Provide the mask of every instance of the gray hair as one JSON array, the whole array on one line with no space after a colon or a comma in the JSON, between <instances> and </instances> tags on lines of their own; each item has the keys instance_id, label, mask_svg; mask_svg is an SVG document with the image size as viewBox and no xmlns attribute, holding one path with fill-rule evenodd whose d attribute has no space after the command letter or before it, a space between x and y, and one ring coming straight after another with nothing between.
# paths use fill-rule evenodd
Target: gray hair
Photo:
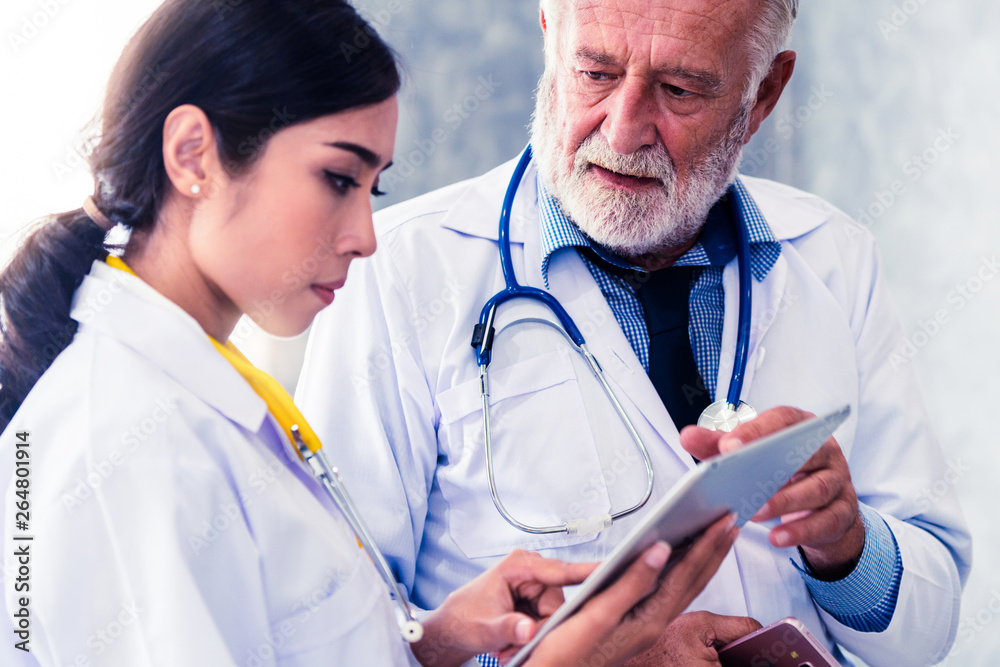
<instances>
[{"instance_id":1,"label":"gray hair","mask_svg":"<svg viewBox=\"0 0 1000 667\"><path fill-rule=\"evenodd\" d=\"M747 36L748 58L752 64L743 97L743 104L749 104L754 101L761 83L768 73L774 59L786 44L789 38L792 26L797 16L798 0L761 0L762 6L758 20ZM547 23L554 28L558 24L567 5L571 0L540 0L540 8L545 14Z\"/></svg>"},{"instance_id":2,"label":"gray hair","mask_svg":"<svg viewBox=\"0 0 1000 667\"><path fill-rule=\"evenodd\" d=\"M750 105L756 98L758 89L770 70L771 65L777 55L786 45L790 37L792 26L797 16L798 0L763 0L763 6L756 24L751 30L747 37L748 58L751 63L751 69L744 92L743 102Z\"/></svg>"}]
</instances>

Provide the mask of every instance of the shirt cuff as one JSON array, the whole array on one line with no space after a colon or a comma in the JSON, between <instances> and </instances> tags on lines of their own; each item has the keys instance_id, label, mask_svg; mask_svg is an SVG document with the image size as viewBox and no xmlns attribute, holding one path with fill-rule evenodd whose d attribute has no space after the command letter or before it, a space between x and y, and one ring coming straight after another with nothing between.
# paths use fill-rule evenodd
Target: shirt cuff
<instances>
[{"instance_id":1,"label":"shirt cuff","mask_svg":"<svg viewBox=\"0 0 1000 667\"><path fill-rule=\"evenodd\" d=\"M900 552L894 536L886 523L876 510L859 503L859 508L865 531L865 544L860 559L852 572L845 578L833 582L819 580L813 576L807 563L803 561L801 565L793 558L792 563L800 573L815 601L841 624L860 632L882 632L889 626L895 609L903 568Z\"/></svg>"}]
</instances>

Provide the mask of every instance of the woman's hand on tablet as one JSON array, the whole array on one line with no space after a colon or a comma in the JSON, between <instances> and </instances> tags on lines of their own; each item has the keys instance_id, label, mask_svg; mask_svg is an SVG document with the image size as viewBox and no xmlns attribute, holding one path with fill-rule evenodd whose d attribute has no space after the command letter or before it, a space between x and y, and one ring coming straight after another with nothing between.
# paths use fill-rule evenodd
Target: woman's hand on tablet
<instances>
[{"instance_id":1,"label":"woman's hand on tablet","mask_svg":"<svg viewBox=\"0 0 1000 667\"><path fill-rule=\"evenodd\" d=\"M536 553L516 550L490 569L450 594L441 606L424 620L425 637L413 647L414 656L425 666L441 667L462 664L476 655L484 653L499 653L508 658L533 637L540 626L564 601L562 586L579 584L597 567L598 563L571 563L544 558Z\"/></svg>"},{"instance_id":2,"label":"woman's hand on tablet","mask_svg":"<svg viewBox=\"0 0 1000 667\"><path fill-rule=\"evenodd\" d=\"M739 533L734 526L734 515L719 520L708 529L662 579L658 577L670 555L670 548L662 542L651 547L611 586L596 596L543 640L526 664L535 667L566 664L578 664L600 654L604 665L620 664L655 645L667 627L703 589L719 567ZM516 650L512 649L500 653L501 662L512 657ZM677 641L690 642L696 639L677 635Z\"/></svg>"}]
</instances>

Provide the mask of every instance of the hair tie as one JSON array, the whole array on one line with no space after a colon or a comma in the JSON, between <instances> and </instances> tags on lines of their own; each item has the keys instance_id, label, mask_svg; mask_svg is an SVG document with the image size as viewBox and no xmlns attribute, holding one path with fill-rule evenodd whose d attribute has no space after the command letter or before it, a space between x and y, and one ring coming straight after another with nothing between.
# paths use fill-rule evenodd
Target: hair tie
<instances>
[{"instance_id":1,"label":"hair tie","mask_svg":"<svg viewBox=\"0 0 1000 667\"><path fill-rule=\"evenodd\" d=\"M88 196L84 200L82 208L89 218L100 227L109 232L116 224L109 219L97 206L92 197Z\"/></svg>"}]
</instances>

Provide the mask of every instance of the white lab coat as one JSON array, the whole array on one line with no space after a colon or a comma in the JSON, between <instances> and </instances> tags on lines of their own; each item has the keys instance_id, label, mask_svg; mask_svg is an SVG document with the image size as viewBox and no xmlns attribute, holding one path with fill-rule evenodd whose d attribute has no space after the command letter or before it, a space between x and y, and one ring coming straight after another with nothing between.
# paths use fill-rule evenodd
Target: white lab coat
<instances>
[{"instance_id":1,"label":"white lab coat","mask_svg":"<svg viewBox=\"0 0 1000 667\"><path fill-rule=\"evenodd\" d=\"M83 665L138 667L150 665L403 665L412 659L398 631L386 589L345 522L303 468L263 401L215 348L195 320L143 282L97 261L76 294L73 317L81 322L77 336L39 381L0 440L0 478L7 619L16 607L13 535L32 534L30 582L31 656L12 649L13 637L4 619L2 664ZM15 528L13 475L15 432L31 433L30 530L26 533Z\"/></svg>"},{"instance_id":2,"label":"white lab coat","mask_svg":"<svg viewBox=\"0 0 1000 667\"><path fill-rule=\"evenodd\" d=\"M642 513L617 522L598 536L533 536L510 527L495 510L487 485L477 367L469 339L484 302L504 286L496 243L500 203L513 169L512 161L477 179L457 184L389 209L378 216L379 252L354 265L345 290L315 324L297 394L299 405L323 440L334 445L345 482L361 504L376 537L418 606L429 607L515 547L574 561L605 557ZM969 568L970 540L952 487L935 487L948 468L933 437L911 368L889 362L902 333L891 306L872 235L819 198L770 181L743 179L782 246L782 254L764 281L753 285L753 325L743 398L760 411L786 403L821 414L849 402L854 412L836 435L848 458L861 501L881 512L898 542L905 568L893 622L885 632L870 635L848 629L816 606L790 560L793 551L771 548L766 537L770 525L745 527L734 551L692 608L753 617L766 624L790 615L799 618L829 645L840 644L874 665L928 664L948 648L956 630L961 589ZM497 485L508 508L519 520L541 525L626 507L640 495L647 479L637 453L604 402L583 404L587 372L545 326L528 323L490 368ZM650 450L656 475L652 504L695 464L679 445L677 431L594 280L574 251L554 254L549 270L550 289L578 324ZM536 180L531 166L521 182L510 220L514 269L522 284L542 287ZM737 269L735 260L724 269L725 317L716 400L726 396L736 347ZM554 319L547 311L522 300L500 309L497 330L518 318Z\"/></svg>"}]
</instances>

